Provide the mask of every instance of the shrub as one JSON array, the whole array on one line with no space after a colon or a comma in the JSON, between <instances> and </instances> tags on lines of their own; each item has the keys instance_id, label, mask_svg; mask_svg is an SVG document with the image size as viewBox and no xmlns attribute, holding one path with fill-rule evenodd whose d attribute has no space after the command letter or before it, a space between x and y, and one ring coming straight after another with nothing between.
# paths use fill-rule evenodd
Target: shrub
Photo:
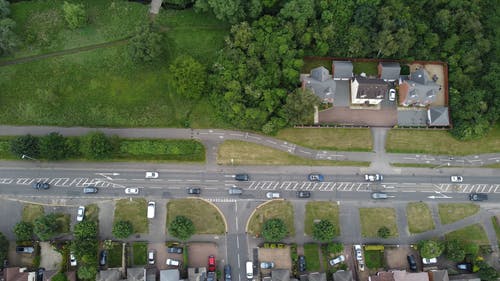
<instances>
[{"instance_id":1,"label":"shrub","mask_svg":"<svg viewBox=\"0 0 500 281\"><path fill-rule=\"evenodd\" d=\"M286 225L283 220L282 220L278 218L273 218L275 219L270 219L265 222L262 229L262 237L267 241L272 241L274 242L279 241L286 237L288 234L288 230Z\"/></svg>"},{"instance_id":2,"label":"shrub","mask_svg":"<svg viewBox=\"0 0 500 281\"><path fill-rule=\"evenodd\" d=\"M327 220L321 220L321 221L313 225L313 235L312 233L313 239L323 242L326 242L332 240L335 236L335 227L332 222L331 222Z\"/></svg>"},{"instance_id":3,"label":"shrub","mask_svg":"<svg viewBox=\"0 0 500 281\"><path fill-rule=\"evenodd\" d=\"M109 138L105 136L103 132L91 132L83 138L83 141L81 147L81 153L89 159L104 159L110 157L113 151L113 147Z\"/></svg>"},{"instance_id":4,"label":"shrub","mask_svg":"<svg viewBox=\"0 0 500 281\"><path fill-rule=\"evenodd\" d=\"M10 148L12 153L17 155L20 157L23 155L27 155L34 158L39 157L40 152L39 145L39 139L36 137L29 134L28 135L20 136L12 140L11 144L11 148Z\"/></svg>"},{"instance_id":5,"label":"shrub","mask_svg":"<svg viewBox=\"0 0 500 281\"><path fill-rule=\"evenodd\" d=\"M66 140L62 135L56 132L52 132L46 136L42 137L39 144L40 152L41 157L51 160L58 160L63 159L67 157Z\"/></svg>"},{"instance_id":6,"label":"shrub","mask_svg":"<svg viewBox=\"0 0 500 281\"><path fill-rule=\"evenodd\" d=\"M169 71L172 76L171 81L172 87L176 89L177 94L181 95L190 99L199 99L204 91L207 77L207 73L205 67L193 58L189 56L178 56L174 61L169 67Z\"/></svg>"},{"instance_id":7,"label":"shrub","mask_svg":"<svg viewBox=\"0 0 500 281\"><path fill-rule=\"evenodd\" d=\"M122 239L124 239L130 236L133 232L133 226L131 222L129 221L119 221L115 223L112 230L112 234L117 238Z\"/></svg>"},{"instance_id":8,"label":"shrub","mask_svg":"<svg viewBox=\"0 0 500 281\"><path fill-rule=\"evenodd\" d=\"M380 227L377 233L378 237L383 238L387 238L391 235L390 230L388 227L384 226Z\"/></svg>"},{"instance_id":9,"label":"shrub","mask_svg":"<svg viewBox=\"0 0 500 281\"><path fill-rule=\"evenodd\" d=\"M134 36L131 38L129 48L130 53L133 60L141 62L151 62L155 60L161 56L163 52L162 41L163 39L161 34L156 31L154 27L150 23L150 25L138 27Z\"/></svg>"},{"instance_id":10,"label":"shrub","mask_svg":"<svg viewBox=\"0 0 500 281\"><path fill-rule=\"evenodd\" d=\"M33 226L31 223L27 222L21 221L14 226L13 232L15 233L17 242L18 241L28 241L32 239L33 235Z\"/></svg>"},{"instance_id":11,"label":"shrub","mask_svg":"<svg viewBox=\"0 0 500 281\"><path fill-rule=\"evenodd\" d=\"M194 233L195 232L195 228L193 223L189 218L182 216L178 216L174 218L174 219L170 224L168 229L171 235L178 238L182 240L186 240L190 238Z\"/></svg>"},{"instance_id":12,"label":"shrub","mask_svg":"<svg viewBox=\"0 0 500 281\"><path fill-rule=\"evenodd\" d=\"M84 26L86 22L86 12L84 6L81 4L72 4L65 1L62 7L65 19L71 29L75 29Z\"/></svg>"},{"instance_id":13,"label":"shrub","mask_svg":"<svg viewBox=\"0 0 500 281\"><path fill-rule=\"evenodd\" d=\"M58 225L57 222L57 216L54 214L48 214L37 218L34 222L34 226L33 230L36 235L40 238L40 240L44 241L48 240L57 234Z\"/></svg>"},{"instance_id":14,"label":"shrub","mask_svg":"<svg viewBox=\"0 0 500 281\"><path fill-rule=\"evenodd\" d=\"M97 237L97 224L92 221L87 220L80 222L75 225L73 233L76 238L79 239L93 239Z\"/></svg>"}]
</instances>

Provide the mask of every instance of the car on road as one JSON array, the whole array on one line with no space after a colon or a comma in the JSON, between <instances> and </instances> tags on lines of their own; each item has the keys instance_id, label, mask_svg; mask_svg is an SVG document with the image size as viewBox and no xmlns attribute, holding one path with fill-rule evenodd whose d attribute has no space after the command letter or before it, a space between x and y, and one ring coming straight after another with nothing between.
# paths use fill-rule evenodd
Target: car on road
<instances>
[{"instance_id":1,"label":"car on road","mask_svg":"<svg viewBox=\"0 0 500 281\"><path fill-rule=\"evenodd\" d=\"M274 266L274 262L261 262L260 264L260 268L263 269L270 269L274 268L275 264Z\"/></svg>"},{"instance_id":2,"label":"car on road","mask_svg":"<svg viewBox=\"0 0 500 281\"><path fill-rule=\"evenodd\" d=\"M247 174L236 174L234 178L235 180L240 181L249 181L249 175Z\"/></svg>"},{"instance_id":3,"label":"car on road","mask_svg":"<svg viewBox=\"0 0 500 281\"><path fill-rule=\"evenodd\" d=\"M107 262L107 252L108 251L104 250L100 252L100 256L99 263L101 266L105 266Z\"/></svg>"},{"instance_id":4,"label":"car on road","mask_svg":"<svg viewBox=\"0 0 500 281\"><path fill-rule=\"evenodd\" d=\"M321 174L316 173L312 173L308 175L308 180L311 181L322 182L324 180L324 176Z\"/></svg>"},{"instance_id":5,"label":"car on road","mask_svg":"<svg viewBox=\"0 0 500 281\"><path fill-rule=\"evenodd\" d=\"M166 261L166 265L174 266L178 266L177 267L180 265L180 261L175 259L168 258Z\"/></svg>"},{"instance_id":6,"label":"car on road","mask_svg":"<svg viewBox=\"0 0 500 281\"><path fill-rule=\"evenodd\" d=\"M50 188L50 184L46 182L36 182L32 184L33 189L34 189L38 190L43 189L45 190Z\"/></svg>"},{"instance_id":7,"label":"car on road","mask_svg":"<svg viewBox=\"0 0 500 281\"><path fill-rule=\"evenodd\" d=\"M172 247L168 247L167 250L168 253L182 254L183 252L183 248L181 247L170 246Z\"/></svg>"},{"instance_id":8,"label":"car on road","mask_svg":"<svg viewBox=\"0 0 500 281\"><path fill-rule=\"evenodd\" d=\"M77 261L75 256L73 252L71 252L70 255L70 265L73 266L77 266Z\"/></svg>"},{"instance_id":9,"label":"car on road","mask_svg":"<svg viewBox=\"0 0 500 281\"><path fill-rule=\"evenodd\" d=\"M455 176L451 176L450 179L452 183L459 183L463 182L463 178L462 176L454 175Z\"/></svg>"},{"instance_id":10,"label":"car on road","mask_svg":"<svg viewBox=\"0 0 500 281\"><path fill-rule=\"evenodd\" d=\"M457 269L462 270L469 272L472 272L472 264L470 263L458 263L457 265Z\"/></svg>"},{"instance_id":11,"label":"car on road","mask_svg":"<svg viewBox=\"0 0 500 281\"><path fill-rule=\"evenodd\" d=\"M193 187L191 187L187 189L187 193L191 195L197 195L201 194L201 189L199 188Z\"/></svg>"},{"instance_id":12,"label":"car on road","mask_svg":"<svg viewBox=\"0 0 500 281\"><path fill-rule=\"evenodd\" d=\"M96 187L92 186L87 186L89 187L84 187L83 189L83 193L86 194L94 194L98 192L98 189Z\"/></svg>"},{"instance_id":13,"label":"car on road","mask_svg":"<svg viewBox=\"0 0 500 281\"><path fill-rule=\"evenodd\" d=\"M125 188L125 194L127 194L134 195L139 194L139 188L133 187L135 188Z\"/></svg>"},{"instance_id":14,"label":"car on road","mask_svg":"<svg viewBox=\"0 0 500 281\"><path fill-rule=\"evenodd\" d=\"M155 260L156 252L155 250L149 250L148 253L148 264L153 265L155 264Z\"/></svg>"},{"instance_id":15,"label":"car on road","mask_svg":"<svg viewBox=\"0 0 500 281\"><path fill-rule=\"evenodd\" d=\"M149 171L145 173L145 178L148 179L155 179L159 177L159 173L157 172L151 171Z\"/></svg>"},{"instance_id":16,"label":"car on road","mask_svg":"<svg viewBox=\"0 0 500 281\"><path fill-rule=\"evenodd\" d=\"M332 266L333 266L340 263L345 261L345 256L343 255L341 255L333 259L329 260L329 264Z\"/></svg>"},{"instance_id":17,"label":"car on road","mask_svg":"<svg viewBox=\"0 0 500 281\"><path fill-rule=\"evenodd\" d=\"M241 188L233 187L228 190L229 195L241 195L243 192Z\"/></svg>"},{"instance_id":18,"label":"car on road","mask_svg":"<svg viewBox=\"0 0 500 281\"><path fill-rule=\"evenodd\" d=\"M354 250L356 255L356 260L358 261L362 261L363 259L362 253L362 249L361 245L353 245Z\"/></svg>"},{"instance_id":19,"label":"car on road","mask_svg":"<svg viewBox=\"0 0 500 281\"><path fill-rule=\"evenodd\" d=\"M413 255L407 255L407 260L411 271L415 271L417 270L417 266L415 258Z\"/></svg>"},{"instance_id":20,"label":"car on road","mask_svg":"<svg viewBox=\"0 0 500 281\"><path fill-rule=\"evenodd\" d=\"M469 196L469 200L472 201L483 201L488 200L488 195L484 193L470 193Z\"/></svg>"},{"instance_id":21,"label":"car on road","mask_svg":"<svg viewBox=\"0 0 500 281\"><path fill-rule=\"evenodd\" d=\"M211 272L215 272L216 270L216 261L215 256L211 255L208 258L208 271Z\"/></svg>"},{"instance_id":22,"label":"car on road","mask_svg":"<svg viewBox=\"0 0 500 281\"><path fill-rule=\"evenodd\" d=\"M396 90L394 89L390 89L389 92L389 101L395 101L396 97Z\"/></svg>"},{"instance_id":23,"label":"car on road","mask_svg":"<svg viewBox=\"0 0 500 281\"><path fill-rule=\"evenodd\" d=\"M79 206L77 210L77 216L76 218L78 222L79 222L83 221L85 212L85 206Z\"/></svg>"},{"instance_id":24,"label":"car on road","mask_svg":"<svg viewBox=\"0 0 500 281\"><path fill-rule=\"evenodd\" d=\"M232 281L232 279L231 266L228 264L224 266L224 277L225 281Z\"/></svg>"},{"instance_id":25,"label":"car on road","mask_svg":"<svg viewBox=\"0 0 500 281\"><path fill-rule=\"evenodd\" d=\"M266 197L269 199L276 199L280 198L280 193L276 192L268 192L267 194L266 192Z\"/></svg>"},{"instance_id":26,"label":"car on road","mask_svg":"<svg viewBox=\"0 0 500 281\"><path fill-rule=\"evenodd\" d=\"M377 181L381 181L383 180L383 176L380 174L366 174L364 175L365 181L373 182Z\"/></svg>"},{"instance_id":27,"label":"car on road","mask_svg":"<svg viewBox=\"0 0 500 281\"><path fill-rule=\"evenodd\" d=\"M388 198L388 194L384 192L375 192L371 193L372 200L373 199L386 199Z\"/></svg>"},{"instance_id":28,"label":"car on road","mask_svg":"<svg viewBox=\"0 0 500 281\"><path fill-rule=\"evenodd\" d=\"M17 253L26 254L30 254L34 253L34 247L30 246L16 246L16 251Z\"/></svg>"},{"instance_id":29,"label":"car on road","mask_svg":"<svg viewBox=\"0 0 500 281\"><path fill-rule=\"evenodd\" d=\"M298 198L310 198L311 196L311 192L307 191L297 191L296 195L297 195Z\"/></svg>"},{"instance_id":30,"label":"car on road","mask_svg":"<svg viewBox=\"0 0 500 281\"><path fill-rule=\"evenodd\" d=\"M306 260L304 255L300 255L299 257L298 255L298 268L299 272L305 272L306 270Z\"/></svg>"}]
</instances>

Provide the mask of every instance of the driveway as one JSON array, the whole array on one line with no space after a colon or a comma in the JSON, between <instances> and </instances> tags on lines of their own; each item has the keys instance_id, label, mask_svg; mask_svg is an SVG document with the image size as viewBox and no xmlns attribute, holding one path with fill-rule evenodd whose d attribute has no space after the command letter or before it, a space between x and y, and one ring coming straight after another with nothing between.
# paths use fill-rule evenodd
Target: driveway
<instances>
[{"instance_id":1,"label":"driveway","mask_svg":"<svg viewBox=\"0 0 500 281\"><path fill-rule=\"evenodd\" d=\"M213 255L215 256L217 261L221 260L217 256L218 251L216 243L197 243L195 242L188 245L188 267L207 267L208 263L208 256Z\"/></svg>"},{"instance_id":2,"label":"driveway","mask_svg":"<svg viewBox=\"0 0 500 281\"><path fill-rule=\"evenodd\" d=\"M15 236L12 230L15 225L21 220L22 216L23 204L19 203L20 202L10 200L0 199L0 213L3 214L2 218L0 221L0 231L6 236L8 240L15 241Z\"/></svg>"},{"instance_id":3,"label":"driveway","mask_svg":"<svg viewBox=\"0 0 500 281\"><path fill-rule=\"evenodd\" d=\"M319 112L319 124L326 124L331 123L338 124L351 125L374 126L391 127L397 124L397 111L395 107L392 108L388 107L377 110L378 109L351 109L348 107L334 107Z\"/></svg>"},{"instance_id":4,"label":"driveway","mask_svg":"<svg viewBox=\"0 0 500 281\"><path fill-rule=\"evenodd\" d=\"M40 242L41 255L40 266L41 267L45 268L47 270L59 270L61 266L60 265L62 261L62 255L58 252L53 249L49 242Z\"/></svg>"},{"instance_id":5,"label":"driveway","mask_svg":"<svg viewBox=\"0 0 500 281\"><path fill-rule=\"evenodd\" d=\"M161 242L157 243L149 243L148 246L148 253L151 249L156 251L156 255L155 266L156 266L158 270L163 270L167 269L166 261L167 257L167 251L166 246L164 242Z\"/></svg>"},{"instance_id":6,"label":"driveway","mask_svg":"<svg viewBox=\"0 0 500 281\"><path fill-rule=\"evenodd\" d=\"M292 266L291 262L290 249L287 245L285 248L281 249L276 248L272 249L268 248L258 248L258 254L259 268L260 266L260 262L274 262L275 266L275 269L287 269L291 270ZM270 275L270 270L268 269L261 269L262 275Z\"/></svg>"},{"instance_id":7,"label":"driveway","mask_svg":"<svg viewBox=\"0 0 500 281\"><path fill-rule=\"evenodd\" d=\"M416 250L410 247L410 245L399 245L399 247L386 247L384 251L385 258L386 260L386 264L388 269L395 269L410 270L407 260L407 255L412 255L415 257L417 264L417 268L421 269L421 261L420 256Z\"/></svg>"},{"instance_id":8,"label":"driveway","mask_svg":"<svg viewBox=\"0 0 500 281\"><path fill-rule=\"evenodd\" d=\"M112 228L114 219L115 201L111 200L111 201L98 202L99 212L99 236L101 240L112 239Z\"/></svg>"}]
</instances>

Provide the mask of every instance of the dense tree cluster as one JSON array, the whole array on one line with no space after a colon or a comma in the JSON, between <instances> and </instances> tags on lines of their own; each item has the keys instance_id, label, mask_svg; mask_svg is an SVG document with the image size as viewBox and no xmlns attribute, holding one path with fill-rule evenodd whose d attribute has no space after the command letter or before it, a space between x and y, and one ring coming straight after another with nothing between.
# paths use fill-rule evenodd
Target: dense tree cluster
<instances>
[{"instance_id":1,"label":"dense tree cluster","mask_svg":"<svg viewBox=\"0 0 500 281\"><path fill-rule=\"evenodd\" d=\"M32 240L33 236L33 224L28 222L22 221L21 221L14 226L13 231L16 236L16 240L19 241L28 241Z\"/></svg>"},{"instance_id":2,"label":"dense tree cluster","mask_svg":"<svg viewBox=\"0 0 500 281\"><path fill-rule=\"evenodd\" d=\"M182 216L178 216L174 218L174 219L169 225L168 230L170 234L171 235L182 240L186 240L190 238L195 232L195 228L193 223L189 218Z\"/></svg>"},{"instance_id":3,"label":"dense tree cluster","mask_svg":"<svg viewBox=\"0 0 500 281\"><path fill-rule=\"evenodd\" d=\"M264 222L262 229L262 233L261 234L265 241L274 242L278 242L285 238L289 233L289 231L285 223L282 219L277 218L273 218L268 220Z\"/></svg>"},{"instance_id":4,"label":"dense tree cluster","mask_svg":"<svg viewBox=\"0 0 500 281\"><path fill-rule=\"evenodd\" d=\"M2 56L11 53L18 43L18 39L14 31L16 24L10 17L9 19L10 11L9 2L6 0L0 0L0 56Z\"/></svg>"},{"instance_id":5,"label":"dense tree cluster","mask_svg":"<svg viewBox=\"0 0 500 281\"><path fill-rule=\"evenodd\" d=\"M79 263L79 267L77 273L79 279L86 280L94 280L97 273L98 259L97 261L98 243L97 235L98 233L98 226L95 221L85 220L86 221L79 222L75 225L73 233L75 238L72 242L70 246L71 251L73 252Z\"/></svg>"},{"instance_id":6,"label":"dense tree cluster","mask_svg":"<svg viewBox=\"0 0 500 281\"><path fill-rule=\"evenodd\" d=\"M37 218L34 222L33 227L33 231L36 236L42 241L46 241L52 238L58 234L58 228L57 215L53 213L45 215L44 215Z\"/></svg>"},{"instance_id":7,"label":"dense tree cluster","mask_svg":"<svg viewBox=\"0 0 500 281\"><path fill-rule=\"evenodd\" d=\"M313 225L313 239L317 240L321 242L327 242L332 240L335 236L335 225L331 222L328 220L322 220L317 223Z\"/></svg>"}]
</instances>

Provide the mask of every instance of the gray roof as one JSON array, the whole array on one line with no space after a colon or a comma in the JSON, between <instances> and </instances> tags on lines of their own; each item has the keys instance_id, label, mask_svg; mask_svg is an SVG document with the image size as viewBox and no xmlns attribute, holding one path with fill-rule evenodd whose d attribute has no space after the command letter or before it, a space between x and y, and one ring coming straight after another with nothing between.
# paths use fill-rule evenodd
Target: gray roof
<instances>
[{"instance_id":1,"label":"gray roof","mask_svg":"<svg viewBox=\"0 0 500 281\"><path fill-rule=\"evenodd\" d=\"M160 273L160 281L179 281L180 276L179 271L178 269L172 269L168 270L161 270Z\"/></svg>"},{"instance_id":2,"label":"gray roof","mask_svg":"<svg viewBox=\"0 0 500 281\"><path fill-rule=\"evenodd\" d=\"M395 62L380 62L381 69L380 78L386 80L395 80L399 79L400 75L401 67L399 63Z\"/></svg>"},{"instance_id":3,"label":"gray roof","mask_svg":"<svg viewBox=\"0 0 500 281\"><path fill-rule=\"evenodd\" d=\"M329 99L333 99L336 87L336 83L329 74L327 69L323 67L319 67L312 70L310 76L302 76L303 81L306 89L310 90L323 101Z\"/></svg>"},{"instance_id":4,"label":"gray roof","mask_svg":"<svg viewBox=\"0 0 500 281\"><path fill-rule=\"evenodd\" d=\"M145 275L146 281L155 281L156 279L156 267L147 267L149 268L145 268Z\"/></svg>"},{"instance_id":5,"label":"gray roof","mask_svg":"<svg viewBox=\"0 0 500 281\"><path fill-rule=\"evenodd\" d=\"M96 278L97 281L117 281L120 279L121 275L119 269L115 268L110 268L112 269L103 270L99 271L99 272Z\"/></svg>"},{"instance_id":6,"label":"gray roof","mask_svg":"<svg viewBox=\"0 0 500 281\"><path fill-rule=\"evenodd\" d=\"M336 78L352 78L353 76L353 66L351 61L333 61L333 77Z\"/></svg>"},{"instance_id":7,"label":"gray roof","mask_svg":"<svg viewBox=\"0 0 500 281\"><path fill-rule=\"evenodd\" d=\"M144 281L145 277L146 270L142 267L138 268L127 268L127 280L130 281Z\"/></svg>"},{"instance_id":8,"label":"gray roof","mask_svg":"<svg viewBox=\"0 0 500 281\"><path fill-rule=\"evenodd\" d=\"M417 107L415 110L398 110L397 113L397 122L399 126L427 126L427 111L423 109L420 110L419 111Z\"/></svg>"},{"instance_id":9,"label":"gray roof","mask_svg":"<svg viewBox=\"0 0 500 281\"><path fill-rule=\"evenodd\" d=\"M448 271L446 270L433 270L432 273L432 280L435 281L449 281Z\"/></svg>"},{"instance_id":10,"label":"gray roof","mask_svg":"<svg viewBox=\"0 0 500 281\"><path fill-rule=\"evenodd\" d=\"M351 270L346 270L344 271L338 271L334 273L333 274L333 280L336 281L353 281L353 276Z\"/></svg>"},{"instance_id":11,"label":"gray roof","mask_svg":"<svg viewBox=\"0 0 500 281\"><path fill-rule=\"evenodd\" d=\"M440 89L440 85L437 84L429 78L427 71L420 69L410 74L409 80L404 81L408 84L408 93L406 93L405 99L401 101L401 104L406 105L416 104L425 106L435 101L437 95Z\"/></svg>"},{"instance_id":12,"label":"gray roof","mask_svg":"<svg viewBox=\"0 0 500 281\"><path fill-rule=\"evenodd\" d=\"M420 84L427 84L432 81L429 76L426 70L422 68L420 68L411 73L409 79Z\"/></svg>"},{"instance_id":13,"label":"gray roof","mask_svg":"<svg viewBox=\"0 0 500 281\"><path fill-rule=\"evenodd\" d=\"M311 70L311 74L310 76L316 80L323 82L331 78L329 71L325 67L321 66Z\"/></svg>"},{"instance_id":14,"label":"gray roof","mask_svg":"<svg viewBox=\"0 0 500 281\"><path fill-rule=\"evenodd\" d=\"M312 273L309 273L308 276L308 280L311 281L326 281L326 273L323 273L316 272Z\"/></svg>"},{"instance_id":15,"label":"gray roof","mask_svg":"<svg viewBox=\"0 0 500 281\"><path fill-rule=\"evenodd\" d=\"M356 76L356 80L359 84L357 92L355 97L362 99L383 99L388 91L389 87L388 88L388 83L381 79L365 78L367 77Z\"/></svg>"},{"instance_id":16,"label":"gray roof","mask_svg":"<svg viewBox=\"0 0 500 281\"><path fill-rule=\"evenodd\" d=\"M446 107L438 106L440 107L431 107L428 111L428 125L431 126L448 126L450 125L449 120L448 108Z\"/></svg>"},{"instance_id":17,"label":"gray roof","mask_svg":"<svg viewBox=\"0 0 500 281\"><path fill-rule=\"evenodd\" d=\"M272 270L271 275L271 277L272 281L289 281L290 279L290 271L286 269L275 269L277 270Z\"/></svg>"}]
</instances>

